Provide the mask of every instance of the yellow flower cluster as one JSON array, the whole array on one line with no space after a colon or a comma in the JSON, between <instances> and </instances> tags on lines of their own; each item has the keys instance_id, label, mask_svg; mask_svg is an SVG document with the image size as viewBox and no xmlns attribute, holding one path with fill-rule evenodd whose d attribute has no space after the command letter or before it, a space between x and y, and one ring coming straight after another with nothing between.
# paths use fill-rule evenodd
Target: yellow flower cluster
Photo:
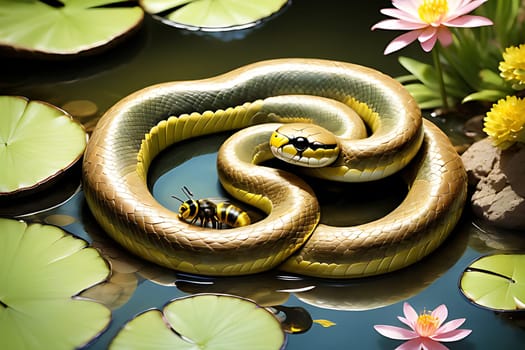
<instances>
[{"instance_id":1,"label":"yellow flower cluster","mask_svg":"<svg viewBox=\"0 0 525 350\"><path fill-rule=\"evenodd\" d=\"M525 88L525 44L518 46L512 46L507 48L503 54L503 61L500 62L499 67L501 77L508 81L512 83L514 89L520 90Z\"/></svg>"},{"instance_id":2,"label":"yellow flower cluster","mask_svg":"<svg viewBox=\"0 0 525 350\"><path fill-rule=\"evenodd\" d=\"M491 110L486 115L484 122L484 127L483 131L487 133L492 140L494 145L503 149L507 149L516 142L525 142L525 99L522 99L515 96L507 96L506 99L502 99L492 106Z\"/></svg>"}]
</instances>

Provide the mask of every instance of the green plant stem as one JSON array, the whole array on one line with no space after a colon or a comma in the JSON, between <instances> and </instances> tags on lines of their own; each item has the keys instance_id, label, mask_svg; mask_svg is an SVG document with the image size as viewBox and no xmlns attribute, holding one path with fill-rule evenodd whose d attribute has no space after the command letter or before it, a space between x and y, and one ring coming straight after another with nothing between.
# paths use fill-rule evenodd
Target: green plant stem
<instances>
[{"instance_id":1,"label":"green plant stem","mask_svg":"<svg viewBox=\"0 0 525 350\"><path fill-rule=\"evenodd\" d=\"M443 72L439 55L439 44L435 46L434 47L432 51L432 52L434 67L436 71L439 85L440 93L442 101L442 107L444 110L448 110L449 106L448 107L447 96L444 82L443 73Z\"/></svg>"}]
</instances>

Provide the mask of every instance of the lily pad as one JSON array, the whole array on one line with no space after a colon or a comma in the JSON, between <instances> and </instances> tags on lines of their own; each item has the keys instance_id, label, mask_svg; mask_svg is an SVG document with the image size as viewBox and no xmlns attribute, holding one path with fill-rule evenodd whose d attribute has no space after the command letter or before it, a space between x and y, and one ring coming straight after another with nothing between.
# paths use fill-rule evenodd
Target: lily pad
<instances>
[{"instance_id":1,"label":"lily pad","mask_svg":"<svg viewBox=\"0 0 525 350\"><path fill-rule=\"evenodd\" d=\"M0 118L0 170L0 197L34 189L44 183L48 182L77 162L83 154L87 141L87 136L82 126L71 118L65 111L46 103L37 101L30 101L23 97L7 96L0 96L0 110L2 114Z\"/></svg>"},{"instance_id":2,"label":"lily pad","mask_svg":"<svg viewBox=\"0 0 525 350\"><path fill-rule=\"evenodd\" d=\"M17 1L9 0L0 0L0 45L13 49L15 53L21 53L58 56L62 55L69 56L84 53L89 53L106 48L120 39L131 33L141 25L144 15L143 11L139 6L127 7L112 7L106 5L121 3L125 0L48 0L44 1L32 0Z\"/></svg>"},{"instance_id":3,"label":"lily pad","mask_svg":"<svg viewBox=\"0 0 525 350\"><path fill-rule=\"evenodd\" d=\"M86 248L87 243L68 234L54 226L35 224L29 225L22 221L0 218L0 349L70 349L84 345L108 326L111 316L110 310L101 304L91 301L71 298L80 292L106 279L109 274L109 268L103 259L94 248Z\"/></svg>"},{"instance_id":4,"label":"lily pad","mask_svg":"<svg viewBox=\"0 0 525 350\"><path fill-rule=\"evenodd\" d=\"M460 288L463 294L470 300L477 305L491 310L500 311L510 311L525 310L525 254L494 254L482 257L471 264L463 273L460 280Z\"/></svg>"},{"instance_id":5,"label":"lily pad","mask_svg":"<svg viewBox=\"0 0 525 350\"><path fill-rule=\"evenodd\" d=\"M174 300L165 306L162 312L156 309L149 310L137 316L128 323L124 327L114 339L109 350L130 349L166 349L193 350L202 349L255 350L280 349L284 347L286 338L278 320L267 310L246 299L229 295L200 294Z\"/></svg>"},{"instance_id":6,"label":"lily pad","mask_svg":"<svg viewBox=\"0 0 525 350\"><path fill-rule=\"evenodd\" d=\"M244 0L141 0L140 3L147 12L158 15L161 15L172 24L191 29L198 29L211 31L243 29L253 26L260 22L261 20L274 14L284 7L288 2L288 0L252 0L248 1Z\"/></svg>"}]
</instances>

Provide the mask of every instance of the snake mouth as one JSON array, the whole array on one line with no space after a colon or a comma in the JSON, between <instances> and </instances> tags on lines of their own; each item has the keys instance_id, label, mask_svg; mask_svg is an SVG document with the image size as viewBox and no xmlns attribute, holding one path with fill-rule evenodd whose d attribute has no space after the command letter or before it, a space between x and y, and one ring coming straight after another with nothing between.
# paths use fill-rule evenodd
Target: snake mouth
<instances>
[{"instance_id":1,"label":"snake mouth","mask_svg":"<svg viewBox=\"0 0 525 350\"><path fill-rule=\"evenodd\" d=\"M334 162L337 158L339 151L338 147L328 152L324 149L312 150L314 149L307 149L303 151L299 151L293 146L288 144L281 147L270 146L270 148L273 155L277 158L290 164L306 167L315 168L319 168L328 166ZM311 152L312 156L308 156Z\"/></svg>"}]
</instances>

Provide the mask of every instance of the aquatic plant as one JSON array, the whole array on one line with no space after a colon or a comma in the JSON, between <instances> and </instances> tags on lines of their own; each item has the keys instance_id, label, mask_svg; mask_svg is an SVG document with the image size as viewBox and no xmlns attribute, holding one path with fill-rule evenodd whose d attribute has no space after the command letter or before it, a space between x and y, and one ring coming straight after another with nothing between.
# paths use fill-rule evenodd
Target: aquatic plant
<instances>
[{"instance_id":1,"label":"aquatic plant","mask_svg":"<svg viewBox=\"0 0 525 350\"><path fill-rule=\"evenodd\" d=\"M140 0L139 2L145 11L152 14L166 24L193 30L201 30L207 32L222 32L243 29L252 27L283 9L289 1L287 0L257 0L245 1L219 0Z\"/></svg>"},{"instance_id":2,"label":"aquatic plant","mask_svg":"<svg viewBox=\"0 0 525 350\"><path fill-rule=\"evenodd\" d=\"M407 1L393 0L392 4L396 8L382 9L381 13L396 18L381 21L373 26L372 30L378 29L397 30L408 30L408 32L397 37L386 47L384 54L389 54L403 48L416 40L420 42L422 49L426 52L432 52L434 66L434 70L429 72L433 75L432 82L437 81L438 89L441 100L441 106L448 108L447 92L444 74L440 59L438 40L442 47L449 47L454 41L452 33L449 27L456 28L468 28L486 26L494 23L486 17L468 14L488 0L413 0Z\"/></svg>"},{"instance_id":3,"label":"aquatic plant","mask_svg":"<svg viewBox=\"0 0 525 350\"><path fill-rule=\"evenodd\" d=\"M78 297L80 292L107 279L110 273L109 267L96 249L88 247L88 243L50 225L32 224L10 219L0 218L0 284L0 349L47 349L66 350L80 347L86 344L106 329L111 321L111 311L105 306L97 302Z\"/></svg>"},{"instance_id":4,"label":"aquatic plant","mask_svg":"<svg viewBox=\"0 0 525 350\"><path fill-rule=\"evenodd\" d=\"M109 350L153 348L151 349L178 349L185 350L206 349L210 350L217 349L251 349L255 350L272 349L284 349L287 337L276 317L266 309L259 306L250 300L231 295L221 294L197 294L170 301L162 310L156 309L150 309L138 315L127 323L116 336L110 345Z\"/></svg>"},{"instance_id":5,"label":"aquatic plant","mask_svg":"<svg viewBox=\"0 0 525 350\"><path fill-rule=\"evenodd\" d=\"M80 55L88 55L104 51L112 47L116 43L126 38L138 30L143 22L144 12L140 7L130 1L120 0L82 0L40 1L32 0L22 1L0 0L0 51L19 56L50 58L70 58Z\"/></svg>"},{"instance_id":6,"label":"aquatic plant","mask_svg":"<svg viewBox=\"0 0 525 350\"><path fill-rule=\"evenodd\" d=\"M72 167L83 155L87 142L86 134L82 126L63 110L44 102L38 101L30 101L26 98L15 96L0 96L0 169L0 197L36 190L55 180L68 169Z\"/></svg>"},{"instance_id":7,"label":"aquatic plant","mask_svg":"<svg viewBox=\"0 0 525 350\"><path fill-rule=\"evenodd\" d=\"M455 319L444 323L448 315L448 310L444 303L432 311L424 311L418 315L410 304L405 302L403 306L404 317L398 316L398 318L401 322L410 327L410 329L387 325L375 325L374 329L382 335L389 338L399 340L409 340L396 349L411 350L418 350L422 349L431 350L442 350L447 348L439 342L449 342L461 340L470 334L472 330L464 329L457 329L465 322L465 318Z\"/></svg>"},{"instance_id":8,"label":"aquatic plant","mask_svg":"<svg viewBox=\"0 0 525 350\"><path fill-rule=\"evenodd\" d=\"M474 14L488 18L493 22L493 26L485 26L473 28L449 28L452 35L452 42L437 53L433 52L434 56L434 66L423 61L401 56L398 62L410 73L397 78L413 95L421 108L430 109L455 105L472 101L494 102L516 91L517 85L513 82L507 80L500 74L502 55L506 48L525 42L525 31L524 10L521 0L510 0L506 1L489 1L475 9ZM446 97L446 103L444 103L440 89L440 80L442 76ZM513 65L517 63L518 55L508 55ZM447 1L449 7L452 1Z\"/></svg>"},{"instance_id":9,"label":"aquatic plant","mask_svg":"<svg viewBox=\"0 0 525 350\"><path fill-rule=\"evenodd\" d=\"M477 306L490 310L500 312L515 312L518 310L523 311L525 308L525 272L524 268L525 258L524 254L499 253L501 254L491 254L478 258L466 267L460 278L460 290L468 300Z\"/></svg>"},{"instance_id":10,"label":"aquatic plant","mask_svg":"<svg viewBox=\"0 0 525 350\"><path fill-rule=\"evenodd\" d=\"M396 18L384 20L374 25L371 29L406 30L410 31L397 37L386 47L384 54L388 54L398 50L408 45L417 39L425 52L430 52L434 47L438 40L443 47L452 44L453 38L449 27L476 27L480 26L491 25L492 21L487 18L481 16L465 15L488 0L461 1L457 0L415 0L407 1L393 0L392 4L397 8L393 9L382 9L381 13Z\"/></svg>"}]
</instances>

